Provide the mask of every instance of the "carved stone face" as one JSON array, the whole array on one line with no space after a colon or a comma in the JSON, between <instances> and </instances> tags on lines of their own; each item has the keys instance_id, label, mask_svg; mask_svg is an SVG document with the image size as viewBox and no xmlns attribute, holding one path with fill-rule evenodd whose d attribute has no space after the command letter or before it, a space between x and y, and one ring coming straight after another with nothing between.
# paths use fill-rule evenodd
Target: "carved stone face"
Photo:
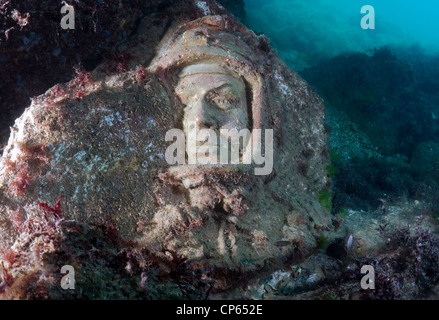
<instances>
[{"instance_id":1,"label":"carved stone face","mask_svg":"<svg viewBox=\"0 0 439 320\"><path fill-rule=\"evenodd\" d=\"M249 127L249 118L247 106L246 87L243 79L223 68L214 64L199 63L190 65L184 68L180 75L180 79L175 89L176 94L185 106L183 117L183 130L187 141L191 140L189 132L196 126L197 130L211 129L216 133L217 141L198 139L194 146L206 146L210 143L220 145L221 129L235 129L239 131ZM225 189L220 192L202 177L206 174L213 178L223 171L217 167L211 170L203 168L203 170L192 168L185 170L178 166L178 170L170 169L171 175L180 180L189 191L190 203L202 211L212 207L217 203L228 203L232 197ZM191 145L186 142L186 152L190 152ZM216 148L218 155L221 148ZM236 172L239 176L243 174ZM216 180L221 180L218 176ZM214 157L217 155L208 155Z\"/></svg>"},{"instance_id":2,"label":"carved stone face","mask_svg":"<svg viewBox=\"0 0 439 320\"><path fill-rule=\"evenodd\" d=\"M183 120L183 128L187 140L189 131L196 125L198 129L213 129L219 135L221 129L235 129L239 131L248 127L249 121L246 97L246 91L245 84L243 80L233 75L223 68L212 64L195 64L185 68L180 75L180 80L175 90L177 95L185 106ZM198 144L203 144L203 142L198 142Z\"/></svg>"}]
</instances>

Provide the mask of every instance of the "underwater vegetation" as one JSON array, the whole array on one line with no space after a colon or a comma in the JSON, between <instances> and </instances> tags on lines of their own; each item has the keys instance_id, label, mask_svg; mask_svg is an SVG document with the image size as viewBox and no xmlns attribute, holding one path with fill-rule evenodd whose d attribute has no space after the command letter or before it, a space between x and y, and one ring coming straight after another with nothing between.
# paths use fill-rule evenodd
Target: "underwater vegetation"
<instances>
[{"instance_id":1,"label":"underwater vegetation","mask_svg":"<svg viewBox=\"0 0 439 320\"><path fill-rule=\"evenodd\" d=\"M327 124L297 140L320 135L325 146L318 153L307 147L291 164L292 170L308 180L318 171L313 183L324 182L313 190L313 199L322 216L311 217L312 208L300 199L293 207L275 192L261 194L261 203L269 201L262 219L253 219L249 224L276 216L276 207L288 206L284 224L265 231L241 228L245 216L239 190L229 196L218 177L205 188L186 188L185 182L200 183L206 176L184 178L183 185L172 176L162 175L150 196L156 200L146 202L164 206L169 195L175 193L175 202L188 192L204 211L163 211L150 212L157 218L150 222L137 220L137 232L151 235L155 229L171 245L139 244L122 236L123 224L116 219L98 218L92 221L70 220L69 195L52 195L54 205L45 203L40 196L3 211L11 219L0 222L1 229L6 225L17 240L13 246L0 252L0 299L208 299L222 290L234 289L235 284L247 290L251 281L259 281L270 298L284 297L322 299L406 299L439 297L439 239L435 231L439 225L439 57L416 46L408 47L385 46L366 51L354 45L349 52L335 52L342 39L326 47L321 40L329 37L316 25L329 26L340 18L332 16L322 23L299 13L300 1L292 5L298 18L290 23L295 27L304 20L313 21L305 29L311 31L290 33L285 26L273 40L282 57L325 99ZM33 102L43 98L45 114L56 114L59 101L74 98L63 110L104 110L103 105L92 103L90 91L97 77L93 69L105 60L98 71L106 75L127 73L121 89L134 94L125 96L127 106L110 97L108 105L126 111L120 119L100 113L85 128L101 128L99 116L112 125L115 141L123 122L132 120L133 110L128 110L140 90L145 90L146 101L158 91L157 78L124 49L130 37L140 29L142 16L152 12L159 30L156 39L137 39L134 46L143 56L154 52L148 41L159 40L173 19L160 14L160 10L179 1L77 1L77 31L55 34L50 26L58 24L60 0L50 3L0 1L0 56L0 144L7 140L8 127L29 103L29 98L52 88ZM220 231L217 239L211 237L218 229L198 235L200 239L215 242L226 252L236 253L236 243L245 238L245 245L263 251L270 247L276 256L279 252L292 259L237 259L232 254L230 260L240 268L259 261L262 272L222 269L198 258L187 258L175 240L189 242L199 227L208 227L217 223ZM46 143L17 144L21 152L15 161L4 158L4 173L10 178L4 187L16 198L23 196L37 185L39 176L56 162ZM123 154L113 167L108 180L99 178L92 186L107 186L116 192L126 177L151 169L143 159L134 156L130 162ZM78 290L64 292L59 286L62 266L68 264L77 270ZM359 270L366 264L375 268L377 290L361 291L358 286L362 276ZM134 188L127 188L113 198L120 200L127 215L137 214ZM282 90L286 102L302 100L300 91L286 91L288 81L276 73L270 76ZM222 4L246 24L248 18L242 1L220 0ZM66 112L56 117L53 125L65 134L65 123L80 123L80 116L62 119ZM100 136L108 133L104 130L90 131L91 151L101 149ZM84 214L107 213L111 217L118 203L114 202L104 209L92 210ZM325 159L319 170L308 161L317 154ZM35 12L53 10L54 15L44 22ZM274 104L273 125L278 125L281 104ZM268 40L260 36L261 53L269 51ZM290 13L286 13L271 21L290 21ZM90 152L80 164L80 170L92 160ZM403 213L418 220L416 224L406 223ZM274 269L273 278L285 278L278 282L264 279ZM420 209L403 212L401 203ZM278 184L279 195L291 186ZM89 172L102 174L104 170L92 166ZM301 248L307 245L313 250L309 257ZM157 69L161 80L165 79L165 69ZM96 93L95 97L110 96L109 91ZM168 107L168 100L153 100ZM73 180L72 172L66 172L67 180ZM424 218L431 229L421 227ZM90 199L85 204L95 204L100 200ZM273 186L275 180L268 180L264 185ZM105 152L105 156L116 158L116 154ZM182 14L194 15L183 7ZM127 132L140 127L136 122ZM140 113L141 125L147 113ZM273 176L284 177L279 169ZM157 117L160 126L167 121ZM224 180L231 180L234 176L224 175ZM52 175L53 181L59 182L59 176ZM308 231L313 232L313 237L305 237ZM317 1L320 11L324 1ZM142 190L141 200L148 199ZM325 133L330 137L328 148ZM222 221L231 212L235 215ZM171 114L167 108L162 114ZM304 127L313 127L304 121Z\"/></svg>"},{"instance_id":2,"label":"underwater vegetation","mask_svg":"<svg viewBox=\"0 0 439 320\"><path fill-rule=\"evenodd\" d=\"M363 291L363 299L379 299L383 300L404 299L416 297L421 298L429 295L431 291L437 284L439 280L439 240L437 236L428 230L422 230L419 225L411 228L405 227L388 233L383 226L381 231L383 236L387 239L388 243L376 256L356 257L356 262L359 266L367 263L375 267L376 275L375 282L377 290Z\"/></svg>"},{"instance_id":3,"label":"underwater vegetation","mask_svg":"<svg viewBox=\"0 0 439 320\"><path fill-rule=\"evenodd\" d=\"M376 199L383 197L428 197L430 201L438 185L438 124L436 115L439 111L438 96L439 88L438 77L439 71L438 56L425 53L419 47L395 48L385 47L366 52L345 53L311 67L303 70L301 74L324 98L327 106L330 146L339 157L327 168L328 176L334 177L335 191L334 203L337 207L350 206L356 208L376 208L377 204ZM341 122L339 118L332 116L337 113L343 113L346 117L346 126L355 126L355 129L365 135L367 142L363 144L344 144L344 140L350 139L345 135L354 133L349 129L344 133L334 132ZM431 190L426 194L421 194L426 190ZM342 150L348 146L348 151Z\"/></svg>"},{"instance_id":4,"label":"underwater vegetation","mask_svg":"<svg viewBox=\"0 0 439 320\"><path fill-rule=\"evenodd\" d=\"M353 53L343 54L312 68L306 69L301 73L310 83L314 85L325 98L328 103L345 112L353 122L357 123L362 131L366 133L374 145L378 147L382 154L386 155L398 153L409 157L416 146L422 141L435 138L433 130L432 105L428 105L424 92L417 80L425 75L418 75L408 63L398 57L391 49L384 47L368 53Z\"/></svg>"},{"instance_id":5,"label":"underwater vegetation","mask_svg":"<svg viewBox=\"0 0 439 320\"><path fill-rule=\"evenodd\" d=\"M136 29L141 18L145 12L159 6L162 1L127 1L121 2L117 0L89 1L75 1L75 30L64 30L59 28L60 18L60 10L63 1L46 1L40 2L24 0L22 1L2 1L0 5L0 123L1 144L7 137L7 131L13 120L19 116L28 104L30 97L39 95L57 83L69 81L74 71L72 67L80 64L87 70L93 69L105 58L118 52L119 48Z\"/></svg>"},{"instance_id":6,"label":"underwater vegetation","mask_svg":"<svg viewBox=\"0 0 439 320\"><path fill-rule=\"evenodd\" d=\"M385 245L380 249L370 254L359 254L353 250L356 240L351 236L330 242L322 234L317 240L319 254L315 254L304 262L271 274L269 278L261 288L258 281L256 288L263 292L262 297L266 299L292 299L297 300L306 299L329 300L382 300L435 299L439 282L439 238L431 231L421 227L423 220L427 218L428 212L412 210L410 215L418 215L415 223L411 226L392 229L386 224L378 225L377 230ZM374 268L375 290L362 290L359 284L364 275L360 271L366 265ZM247 297L258 297L258 293L254 292ZM249 291L254 288L250 284Z\"/></svg>"},{"instance_id":7,"label":"underwater vegetation","mask_svg":"<svg viewBox=\"0 0 439 320\"><path fill-rule=\"evenodd\" d=\"M134 243L124 242L112 221L102 221L92 225L64 219L62 215L60 197L55 205L37 202L37 204L18 209L13 220L14 226L20 234L20 239L12 249L0 252L2 263L2 280L0 284L0 299L206 299L213 286L211 281L201 278L210 270L204 270L201 265L197 270L186 270L187 261L172 251L163 251L153 248L137 247ZM77 270L77 276L75 280L78 285L78 290L63 290L59 285L62 275L59 271L66 262Z\"/></svg>"}]
</instances>

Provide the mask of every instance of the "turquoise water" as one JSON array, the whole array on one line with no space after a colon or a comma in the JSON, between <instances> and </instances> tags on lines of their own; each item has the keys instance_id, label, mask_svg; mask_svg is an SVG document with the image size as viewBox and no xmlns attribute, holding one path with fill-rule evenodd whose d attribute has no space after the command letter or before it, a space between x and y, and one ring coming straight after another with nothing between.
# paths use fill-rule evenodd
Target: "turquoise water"
<instances>
[{"instance_id":1,"label":"turquoise water","mask_svg":"<svg viewBox=\"0 0 439 320\"><path fill-rule=\"evenodd\" d=\"M378 206L377 199L387 199L391 201L425 201L433 213L439 208L439 83L439 1L422 0L416 1L379 0L339 0L335 1L319 0L308 1L302 0L245 0L246 22L251 29L268 37L282 59L314 88L325 101L330 149L338 160L332 163L338 173L334 175L333 204L336 212L345 208L373 210ZM373 5L375 16L375 29L363 29L360 24L366 13L361 14L361 8L366 5Z\"/></svg>"},{"instance_id":2,"label":"turquoise water","mask_svg":"<svg viewBox=\"0 0 439 320\"><path fill-rule=\"evenodd\" d=\"M439 20L437 16L439 9L439 2L430 0L408 1L386 0L382 1L342 0L333 1L321 0L306 1L278 0L269 1L261 0L245 0L248 25L257 32L261 32L269 37L283 59L292 67L299 70L320 59L327 58L346 51L362 51L385 45L402 45L406 46L417 44L428 50L439 52ZM372 5L375 10L375 30L363 30L359 24L363 16L360 11L363 5Z\"/></svg>"}]
</instances>

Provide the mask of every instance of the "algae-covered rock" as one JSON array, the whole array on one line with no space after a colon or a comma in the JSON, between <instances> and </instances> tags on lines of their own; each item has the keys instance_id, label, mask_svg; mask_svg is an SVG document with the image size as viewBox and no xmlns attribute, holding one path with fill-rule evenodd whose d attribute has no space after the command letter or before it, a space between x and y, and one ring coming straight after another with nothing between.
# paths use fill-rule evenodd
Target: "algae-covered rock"
<instances>
[{"instance_id":1,"label":"algae-covered rock","mask_svg":"<svg viewBox=\"0 0 439 320\"><path fill-rule=\"evenodd\" d=\"M330 240L334 227L329 213L318 200L318 194L331 188L325 167L329 164L322 102L300 77L279 59L264 36L258 36L246 28L213 1L188 1L145 17L123 54L125 58L114 67L114 61L106 61L90 73L78 69L76 77L67 83L54 86L43 95L36 97L11 129L11 135L0 162L1 247L6 250L26 236L17 232L12 217L28 218L27 204L55 203L61 194L62 219L88 225L110 224L125 242L137 248L167 255L172 262L185 261L185 270L200 270L215 282L215 288L224 289L240 279L235 274L257 271L274 259L300 260L314 251L322 234ZM181 129L188 139L186 123L192 119L202 127L219 130L219 122L240 129L247 128L254 138L256 130L273 130L273 166L268 174L256 175L254 170L264 165L254 163L247 165L181 165L168 163L166 153L172 141L165 141L166 133L172 129ZM220 109L210 110L214 104Z\"/></svg>"},{"instance_id":2,"label":"algae-covered rock","mask_svg":"<svg viewBox=\"0 0 439 320\"><path fill-rule=\"evenodd\" d=\"M66 82L72 77L73 71L72 67L79 64L88 70L92 70L104 60L117 60L129 38L135 34L140 20L145 16L157 11L166 6L178 6L178 1L166 0L153 0L147 1L137 0L65 1L61 0L47 1L19 0L15 1L2 1L0 8L0 143L2 147L7 140L9 128L28 105L31 97L42 94L50 87L60 82ZM67 4L74 9L74 19L69 19L69 27L74 20L74 29L61 27L61 20L68 15L62 9ZM68 10L69 16L73 10Z\"/></svg>"}]
</instances>

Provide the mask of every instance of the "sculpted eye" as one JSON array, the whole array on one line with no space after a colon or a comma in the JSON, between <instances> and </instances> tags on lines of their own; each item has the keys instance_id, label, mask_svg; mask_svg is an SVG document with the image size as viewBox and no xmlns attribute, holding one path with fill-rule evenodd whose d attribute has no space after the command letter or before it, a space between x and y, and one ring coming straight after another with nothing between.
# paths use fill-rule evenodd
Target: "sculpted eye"
<instances>
[{"instance_id":1,"label":"sculpted eye","mask_svg":"<svg viewBox=\"0 0 439 320\"><path fill-rule=\"evenodd\" d=\"M231 108L234 108L239 102L239 98L233 97L232 93L211 91L206 95L206 99L214 104L219 108L223 110L227 110Z\"/></svg>"}]
</instances>

